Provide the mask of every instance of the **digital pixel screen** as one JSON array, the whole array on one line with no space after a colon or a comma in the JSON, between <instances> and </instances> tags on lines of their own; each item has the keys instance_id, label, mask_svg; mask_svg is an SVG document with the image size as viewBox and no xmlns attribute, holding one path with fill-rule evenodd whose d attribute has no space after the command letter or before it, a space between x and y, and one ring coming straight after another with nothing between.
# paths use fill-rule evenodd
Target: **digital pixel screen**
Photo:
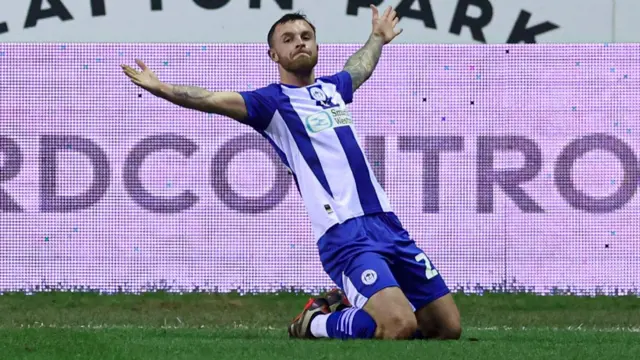
<instances>
[{"instance_id":1,"label":"digital pixel screen","mask_svg":"<svg viewBox=\"0 0 640 360\"><path fill-rule=\"evenodd\" d=\"M309 219L292 178L266 140L251 128L224 117L181 108L139 89L123 74L119 64L135 66L134 58L142 59L164 82L204 87L216 91L247 91L278 81L277 66L268 59L266 45L130 44L0 44L0 292L63 290L137 293L151 290L223 292L319 291L335 286L322 269ZM609 294L637 293L640 283L639 125L640 69L637 58L640 45L592 44L588 45L387 45L372 78L357 91L349 108L366 155L396 214L454 291L529 291L538 293ZM317 77L337 73L360 45L321 45Z\"/></svg>"}]
</instances>

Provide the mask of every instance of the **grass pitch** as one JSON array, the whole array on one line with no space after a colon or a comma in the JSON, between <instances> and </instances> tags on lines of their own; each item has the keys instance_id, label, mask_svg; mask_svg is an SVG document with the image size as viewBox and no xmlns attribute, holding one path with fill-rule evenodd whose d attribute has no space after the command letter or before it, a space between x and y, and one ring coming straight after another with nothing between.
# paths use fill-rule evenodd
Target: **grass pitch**
<instances>
[{"instance_id":1,"label":"grass pitch","mask_svg":"<svg viewBox=\"0 0 640 360\"><path fill-rule=\"evenodd\" d=\"M286 325L300 310L308 296L288 293L262 295L149 293L142 295L100 295L92 293L63 293L9 294L0 295L0 359L101 359L257 359L410 359L414 358L455 359L577 359L636 358L640 356L640 297L607 297L541 296L525 294L454 295L461 311L464 330L463 337L460 341L380 341L292 340L287 337Z\"/></svg>"}]
</instances>

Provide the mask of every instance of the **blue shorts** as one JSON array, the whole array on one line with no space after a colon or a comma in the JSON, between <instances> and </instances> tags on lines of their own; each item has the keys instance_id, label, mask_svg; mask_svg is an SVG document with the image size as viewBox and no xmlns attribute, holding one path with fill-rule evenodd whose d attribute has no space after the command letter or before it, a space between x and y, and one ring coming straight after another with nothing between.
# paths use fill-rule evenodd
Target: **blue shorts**
<instances>
[{"instance_id":1,"label":"blue shorts","mask_svg":"<svg viewBox=\"0 0 640 360\"><path fill-rule=\"evenodd\" d=\"M330 277L345 293L352 305L361 309L372 295L387 287L399 287L408 299L415 311L450 292L443 279L423 251L418 248L398 219L392 212L361 216L350 219L329 229L318 241L320 257L324 269Z\"/></svg>"}]
</instances>

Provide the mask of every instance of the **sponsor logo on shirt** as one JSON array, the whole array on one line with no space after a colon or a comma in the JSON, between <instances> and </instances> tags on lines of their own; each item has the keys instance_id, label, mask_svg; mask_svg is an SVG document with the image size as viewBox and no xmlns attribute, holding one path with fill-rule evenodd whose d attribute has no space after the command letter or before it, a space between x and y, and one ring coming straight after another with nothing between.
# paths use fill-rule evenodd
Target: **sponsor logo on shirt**
<instances>
[{"instance_id":1,"label":"sponsor logo on shirt","mask_svg":"<svg viewBox=\"0 0 640 360\"><path fill-rule=\"evenodd\" d=\"M312 133L317 133L329 129L341 126L347 126L353 123L350 113L347 110L335 108L334 109L330 109L319 112L306 117L305 121L305 125L308 131Z\"/></svg>"}]
</instances>

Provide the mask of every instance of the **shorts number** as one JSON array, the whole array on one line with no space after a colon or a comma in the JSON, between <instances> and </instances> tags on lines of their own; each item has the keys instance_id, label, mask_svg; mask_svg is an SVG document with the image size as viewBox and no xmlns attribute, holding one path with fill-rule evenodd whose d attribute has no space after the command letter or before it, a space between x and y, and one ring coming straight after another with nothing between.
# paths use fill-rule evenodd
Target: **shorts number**
<instances>
[{"instance_id":1,"label":"shorts number","mask_svg":"<svg viewBox=\"0 0 640 360\"><path fill-rule=\"evenodd\" d=\"M426 269L425 272L426 279L430 279L438 275L438 270L434 269L430 261L426 255L425 253L420 253L415 257L416 261L420 262L424 261Z\"/></svg>"}]
</instances>

